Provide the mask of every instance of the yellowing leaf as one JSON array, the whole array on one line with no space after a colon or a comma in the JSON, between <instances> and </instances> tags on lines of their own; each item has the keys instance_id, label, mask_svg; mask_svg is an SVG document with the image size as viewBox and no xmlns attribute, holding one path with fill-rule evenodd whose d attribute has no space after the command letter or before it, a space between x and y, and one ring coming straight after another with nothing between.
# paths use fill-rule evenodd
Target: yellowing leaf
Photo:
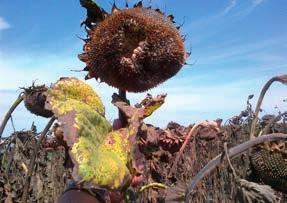
<instances>
[{"instance_id":1,"label":"yellowing leaf","mask_svg":"<svg viewBox=\"0 0 287 203\"><path fill-rule=\"evenodd\" d=\"M95 110L100 114L104 116L105 114L105 110L100 98L99 97L94 90L83 82L75 78L64 78L57 81L49 91L48 89L49 102L52 106L52 110L58 110L59 114L63 114L65 111L69 111L70 110L69 105L64 105L64 106L69 109L63 109L59 106L57 105L62 105L61 101L62 102L66 102L68 100L72 100L80 102L86 104Z\"/></svg>"},{"instance_id":2,"label":"yellowing leaf","mask_svg":"<svg viewBox=\"0 0 287 203\"><path fill-rule=\"evenodd\" d=\"M145 98L139 105L143 107L141 108L144 108L144 117L148 117L155 111L163 105L166 97L167 96L166 94L162 94L155 97L152 97L152 95L148 94L147 95Z\"/></svg>"},{"instance_id":3,"label":"yellowing leaf","mask_svg":"<svg viewBox=\"0 0 287 203\"><path fill-rule=\"evenodd\" d=\"M54 84L47 92L47 101L46 108L52 111L61 123L63 129L64 139L70 148L70 155L74 164L73 173L73 179L79 183L85 184L87 186L96 187L100 186L109 189L120 189L131 184L132 176L142 174L144 169L144 159L138 148L137 141L137 133L144 117L148 116L163 104L165 95L160 95L155 98L149 97L143 102L141 108L135 108L123 101L116 95L113 96L113 103L127 115L129 122L129 126L112 132L110 123L104 118L104 107L99 97L90 86L75 78L63 78Z\"/></svg>"},{"instance_id":4,"label":"yellowing leaf","mask_svg":"<svg viewBox=\"0 0 287 203\"><path fill-rule=\"evenodd\" d=\"M112 132L110 123L104 118L104 108L100 99L96 93L86 84L74 78L64 78L56 83L48 90L47 97L47 108L51 109L58 118L62 125L64 133L64 138L70 148L70 155L74 164L73 177L75 181L84 183L90 186L99 186L111 189L117 189L127 184L130 180L130 172L127 166L129 151L128 131L124 129Z\"/></svg>"}]
</instances>

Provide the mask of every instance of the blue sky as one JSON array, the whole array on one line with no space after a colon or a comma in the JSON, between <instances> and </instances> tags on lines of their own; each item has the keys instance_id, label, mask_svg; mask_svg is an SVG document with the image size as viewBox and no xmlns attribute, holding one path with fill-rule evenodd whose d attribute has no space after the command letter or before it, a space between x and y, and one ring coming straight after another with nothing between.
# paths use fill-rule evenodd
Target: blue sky
<instances>
[{"instance_id":1,"label":"blue sky","mask_svg":"<svg viewBox=\"0 0 287 203\"><path fill-rule=\"evenodd\" d=\"M192 55L187 62L194 65L186 66L174 77L160 86L149 91L153 94L168 93L165 105L146 121L162 127L172 120L185 125L198 121L220 118L226 119L235 115L244 109L247 96L255 93L254 103L262 86L271 76L287 73L287 11L287 0L208 0L201 1L193 0L152 0L151 6L160 8L168 14L173 14L178 24L183 24L182 33L187 35L186 48L192 51ZM18 87L30 85L33 80L37 79L38 84L50 84L62 76L73 76L83 79L85 72L72 72L69 70L83 68L84 64L77 59L77 54L81 52L83 43L77 36L85 37L84 29L79 26L80 22L85 18L85 10L80 7L78 0L21 1L13 2L6 0L1 0L0 5L0 120L19 93ZM287 104L281 100L287 99L287 87L275 83L266 97L263 106L266 113L274 113L274 107L278 106L282 111L286 110ZM29 128L33 121L42 128L46 120L30 114L21 106L13 115L14 122L17 130ZM116 90L93 80L88 81L101 96L106 107L107 117L110 121L117 116L117 111L110 103L112 93ZM127 94L133 104L139 101L144 97L145 93L141 94ZM111 1L100 0L96 1L108 11L111 7ZM124 0L115 1L120 7L124 7ZM10 123L5 133L7 134L12 130ZM149 1L145 0L145 5L149 5ZM136 2L129 0L130 4Z\"/></svg>"}]
</instances>

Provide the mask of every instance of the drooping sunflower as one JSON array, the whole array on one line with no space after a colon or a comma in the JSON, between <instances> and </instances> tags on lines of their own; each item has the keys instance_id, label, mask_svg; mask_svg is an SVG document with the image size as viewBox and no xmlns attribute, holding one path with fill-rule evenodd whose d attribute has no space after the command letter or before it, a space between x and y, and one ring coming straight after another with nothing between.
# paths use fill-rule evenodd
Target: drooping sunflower
<instances>
[{"instance_id":1,"label":"drooping sunflower","mask_svg":"<svg viewBox=\"0 0 287 203\"><path fill-rule=\"evenodd\" d=\"M108 13L91 0L81 0L81 5L87 9L87 19L83 22L87 31L87 38L83 49L83 53L79 55L80 60L86 63L85 71L89 71L85 79L95 78L121 90L132 92L142 92L150 89L154 87L175 75L185 63L189 54L185 51L184 40L179 32L179 28L175 26L174 17L171 15L167 16L158 9L153 9L150 7L144 7L141 0L131 8L126 7L120 11L114 3L111 13Z\"/></svg>"},{"instance_id":2,"label":"drooping sunflower","mask_svg":"<svg viewBox=\"0 0 287 203\"><path fill-rule=\"evenodd\" d=\"M46 100L46 96L45 94L48 88L47 86L43 85L36 86L33 82L32 86L31 86L27 88L22 88L24 91L24 104L27 109L32 113L38 116L42 116L43 117L48 118L53 116L53 112L44 108Z\"/></svg>"}]
</instances>

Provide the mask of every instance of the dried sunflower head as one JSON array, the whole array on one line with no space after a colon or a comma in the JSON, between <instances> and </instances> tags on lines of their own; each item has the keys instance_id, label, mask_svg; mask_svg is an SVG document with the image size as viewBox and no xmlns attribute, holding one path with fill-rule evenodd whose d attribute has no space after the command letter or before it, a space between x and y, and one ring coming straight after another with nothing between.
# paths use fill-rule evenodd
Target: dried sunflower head
<instances>
[{"instance_id":1,"label":"dried sunflower head","mask_svg":"<svg viewBox=\"0 0 287 203\"><path fill-rule=\"evenodd\" d=\"M84 23L88 32L84 47L84 53L79 55L80 60L86 63L85 70L89 72L85 79L95 78L119 89L132 92L142 92L154 87L175 75L185 63L186 59L189 54L185 51L184 41L174 23L172 15L167 16L158 9L144 8L141 1L132 8L127 8L120 10L114 5L110 15L90 0L82 0L81 5L87 8L87 19Z\"/></svg>"},{"instance_id":2,"label":"dried sunflower head","mask_svg":"<svg viewBox=\"0 0 287 203\"><path fill-rule=\"evenodd\" d=\"M251 163L253 171L257 177L266 184L270 185L275 189L282 192L287 193L287 159L286 146L285 148L286 143L268 143L270 144L260 145L258 147L254 148L251 154Z\"/></svg>"},{"instance_id":3,"label":"dried sunflower head","mask_svg":"<svg viewBox=\"0 0 287 203\"><path fill-rule=\"evenodd\" d=\"M35 86L33 82L32 86L31 86L27 88L22 88L24 91L24 103L26 108L32 113L38 116L40 116L48 118L53 116L53 112L44 108L46 100L46 97L45 92L46 92L48 88L44 85Z\"/></svg>"}]
</instances>

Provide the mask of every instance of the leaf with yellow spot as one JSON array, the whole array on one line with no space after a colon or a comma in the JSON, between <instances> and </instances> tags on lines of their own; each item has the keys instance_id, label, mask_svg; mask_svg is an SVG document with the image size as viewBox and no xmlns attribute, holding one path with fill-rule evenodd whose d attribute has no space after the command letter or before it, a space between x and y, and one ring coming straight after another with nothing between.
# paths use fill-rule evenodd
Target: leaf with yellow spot
<instances>
[{"instance_id":1,"label":"leaf with yellow spot","mask_svg":"<svg viewBox=\"0 0 287 203\"><path fill-rule=\"evenodd\" d=\"M65 109L62 109L57 106L63 104L60 102L65 102L70 99L76 101L86 104L97 111L100 114L104 116L105 114L105 109L100 98L96 93L91 87L80 80L79 80L75 78L61 78L58 82L57 81L49 91L48 89L49 103L51 103L52 107L48 108L54 110L60 110L59 114L64 113Z\"/></svg>"},{"instance_id":2,"label":"leaf with yellow spot","mask_svg":"<svg viewBox=\"0 0 287 203\"><path fill-rule=\"evenodd\" d=\"M52 111L61 123L64 134L64 139L70 148L70 155L74 164L73 173L73 179L77 182L90 187L103 187L109 189L119 189L131 183L132 176L136 174L142 174L144 169L144 159L137 146L137 134L143 119L151 114L164 103L165 95L161 95L155 98L150 98L142 103L142 108L135 108L122 101L119 96L113 95L113 103L126 114L129 121L129 126L115 131L111 131L111 126L104 116L105 110L103 105L98 95L94 92L92 88L76 78L63 78L54 84L47 92L46 108Z\"/></svg>"},{"instance_id":3,"label":"leaf with yellow spot","mask_svg":"<svg viewBox=\"0 0 287 203\"><path fill-rule=\"evenodd\" d=\"M64 135L64 139L70 148L70 155L74 164L73 177L75 181L85 183L90 186L99 186L111 189L117 189L127 184L130 179L130 173L127 167L129 149L127 137L128 132L124 130L116 131L112 132L110 123L104 118L104 107L99 97L90 86L79 80L74 78L63 78L54 84L47 92L47 99L46 108L52 110L62 124Z\"/></svg>"},{"instance_id":4,"label":"leaf with yellow spot","mask_svg":"<svg viewBox=\"0 0 287 203\"><path fill-rule=\"evenodd\" d=\"M166 97L168 95L164 94L158 95L156 97L152 97L152 95L148 94L147 95L145 98L139 105L140 106L144 109L144 117L148 117L155 111L163 105Z\"/></svg>"}]
</instances>

